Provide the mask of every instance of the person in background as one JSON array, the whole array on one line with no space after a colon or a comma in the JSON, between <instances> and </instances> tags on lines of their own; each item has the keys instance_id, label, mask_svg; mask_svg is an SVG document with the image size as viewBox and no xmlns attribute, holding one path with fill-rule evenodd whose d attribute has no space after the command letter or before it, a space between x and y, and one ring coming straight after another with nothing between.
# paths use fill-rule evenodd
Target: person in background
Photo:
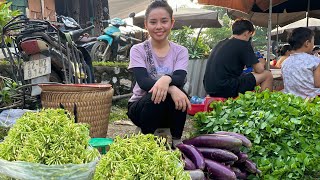
<instances>
[{"instance_id":1,"label":"person in background","mask_svg":"<svg viewBox=\"0 0 320 180\"><path fill-rule=\"evenodd\" d=\"M316 46L313 48L313 50L312 54L317 57L320 57L320 53L319 55L320 51L320 47Z\"/></svg>"},{"instance_id":2,"label":"person in background","mask_svg":"<svg viewBox=\"0 0 320 180\"><path fill-rule=\"evenodd\" d=\"M282 65L282 73L284 85L284 92L293 94L304 98L308 97L312 98L320 94L320 58L314 56L312 53L314 46L314 32L309 29L304 27L300 27L293 30L288 40L288 41L292 48L293 52L286 60Z\"/></svg>"},{"instance_id":3,"label":"person in background","mask_svg":"<svg viewBox=\"0 0 320 180\"><path fill-rule=\"evenodd\" d=\"M280 50L280 57L275 66L278 68L282 68L281 67L284 61L288 58L291 53L292 48L291 47L289 44L287 44L283 46L282 47Z\"/></svg>"},{"instance_id":4,"label":"person in background","mask_svg":"<svg viewBox=\"0 0 320 180\"><path fill-rule=\"evenodd\" d=\"M273 77L270 71L265 71L265 65L266 61L262 58L258 59L254 52L250 42L255 31L253 24L249 21L244 19L237 19L232 26L233 35L228 39L220 41L212 51L207 63L203 81L206 92L213 97L225 97L223 98L236 97L240 93L244 93L247 91L252 91L256 85L260 85L262 90L268 89L272 90ZM250 73L242 74L245 65L247 67L253 67L254 72Z\"/></svg>"},{"instance_id":5,"label":"person in background","mask_svg":"<svg viewBox=\"0 0 320 180\"><path fill-rule=\"evenodd\" d=\"M181 138L185 123L187 110L191 108L190 102L187 96L182 89L185 83L186 76L189 57L187 48L169 41L168 37L173 26L174 22L173 15L173 11L166 1L153 1L148 7L145 14L145 26L148 31L150 38L144 42L133 46L130 52L130 60L128 69L132 71L136 81L133 91L133 96L129 99L128 106L128 110L127 114L133 123L140 128L143 134L154 133L157 128L170 128L172 139L172 146L174 147L181 142Z\"/></svg>"}]
</instances>

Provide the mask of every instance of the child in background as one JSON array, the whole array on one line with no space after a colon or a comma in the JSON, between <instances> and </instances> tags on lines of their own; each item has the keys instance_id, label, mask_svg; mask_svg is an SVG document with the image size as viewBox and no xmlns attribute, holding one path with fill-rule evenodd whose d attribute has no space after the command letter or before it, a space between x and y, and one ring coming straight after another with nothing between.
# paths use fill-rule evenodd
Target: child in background
<instances>
[{"instance_id":1,"label":"child in background","mask_svg":"<svg viewBox=\"0 0 320 180\"><path fill-rule=\"evenodd\" d=\"M312 53L314 46L314 32L310 29L303 27L299 27L301 28L294 29L288 40L289 43L292 48L293 52L285 61L282 65L282 73L284 84L284 92L293 94L299 96L303 98L310 97L312 98L320 94L320 58L314 56Z\"/></svg>"},{"instance_id":2,"label":"child in background","mask_svg":"<svg viewBox=\"0 0 320 180\"><path fill-rule=\"evenodd\" d=\"M281 56L277 62L275 66L278 68L282 68L281 67L284 61L288 58L291 53L292 48L291 47L289 44L287 44L283 46L280 50L280 56Z\"/></svg>"},{"instance_id":3,"label":"child in background","mask_svg":"<svg viewBox=\"0 0 320 180\"><path fill-rule=\"evenodd\" d=\"M316 47L318 46L314 47L312 54L317 57L320 57L319 52L320 54L320 47Z\"/></svg>"}]
</instances>

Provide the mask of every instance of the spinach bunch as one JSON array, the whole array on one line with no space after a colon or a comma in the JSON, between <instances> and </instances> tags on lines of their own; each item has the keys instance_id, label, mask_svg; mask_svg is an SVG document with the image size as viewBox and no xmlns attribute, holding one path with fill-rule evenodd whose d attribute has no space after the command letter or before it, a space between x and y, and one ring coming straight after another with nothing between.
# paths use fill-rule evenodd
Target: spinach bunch
<instances>
[{"instance_id":1,"label":"spinach bunch","mask_svg":"<svg viewBox=\"0 0 320 180\"><path fill-rule=\"evenodd\" d=\"M214 102L210 105L215 109L211 112L198 113L195 117L195 124L197 129L197 133L213 133L217 131L231 131L243 134L253 141L253 146L249 153L251 159L256 162L259 168L263 173L265 179L311 179L315 177L319 177L320 165L320 98L311 99L305 99L292 95L279 92L271 92L267 90L262 92L247 92L241 95L236 99L229 99L224 102Z\"/></svg>"},{"instance_id":2,"label":"spinach bunch","mask_svg":"<svg viewBox=\"0 0 320 180\"><path fill-rule=\"evenodd\" d=\"M0 145L0 158L9 161L22 161L49 165L74 164L79 164L91 162L99 156L99 152L95 149L89 148L89 129L86 124L74 123L74 120L72 116L64 110L60 109L45 109L39 112L26 112L21 118L20 117L9 131L8 135Z\"/></svg>"},{"instance_id":3,"label":"spinach bunch","mask_svg":"<svg viewBox=\"0 0 320 180\"><path fill-rule=\"evenodd\" d=\"M179 151L167 151L165 145L165 140L156 138L154 135L140 135L134 135L128 138L116 137L114 143L110 145L110 150L102 158L97 166L96 171L94 176L94 180L120 180L124 179L129 180L172 180L176 179L183 180L189 180L190 176L183 169L182 163L180 160L181 155Z\"/></svg>"}]
</instances>

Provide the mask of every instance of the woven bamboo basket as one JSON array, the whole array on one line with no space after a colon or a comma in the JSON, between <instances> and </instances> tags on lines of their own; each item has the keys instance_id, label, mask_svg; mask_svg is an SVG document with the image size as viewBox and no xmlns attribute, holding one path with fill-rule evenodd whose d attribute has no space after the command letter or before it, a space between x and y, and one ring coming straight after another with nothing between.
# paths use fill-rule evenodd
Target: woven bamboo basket
<instances>
[{"instance_id":1,"label":"woven bamboo basket","mask_svg":"<svg viewBox=\"0 0 320 180\"><path fill-rule=\"evenodd\" d=\"M87 86L85 85L81 85L59 84L55 85L51 84L43 84L38 86L42 87L41 100L43 108L59 108L60 104L67 110L74 114L74 110L76 106L78 122L81 123L86 123L90 125L90 137L106 137L108 128L109 118L110 113L112 104L112 99L114 91L111 85L102 85L100 84L96 86L91 84Z\"/></svg>"}]
</instances>

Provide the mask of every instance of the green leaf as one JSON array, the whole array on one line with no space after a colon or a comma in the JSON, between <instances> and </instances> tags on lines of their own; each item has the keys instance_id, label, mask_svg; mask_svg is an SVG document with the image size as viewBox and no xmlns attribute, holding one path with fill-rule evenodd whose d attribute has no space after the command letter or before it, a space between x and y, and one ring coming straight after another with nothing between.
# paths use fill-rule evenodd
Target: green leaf
<instances>
[{"instance_id":1,"label":"green leaf","mask_svg":"<svg viewBox=\"0 0 320 180\"><path fill-rule=\"evenodd\" d=\"M260 129L264 129L267 125L267 123L265 122L263 122L260 127Z\"/></svg>"},{"instance_id":2,"label":"green leaf","mask_svg":"<svg viewBox=\"0 0 320 180\"><path fill-rule=\"evenodd\" d=\"M295 118L292 118L289 120L295 124L301 124L301 121Z\"/></svg>"}]
</instances>

